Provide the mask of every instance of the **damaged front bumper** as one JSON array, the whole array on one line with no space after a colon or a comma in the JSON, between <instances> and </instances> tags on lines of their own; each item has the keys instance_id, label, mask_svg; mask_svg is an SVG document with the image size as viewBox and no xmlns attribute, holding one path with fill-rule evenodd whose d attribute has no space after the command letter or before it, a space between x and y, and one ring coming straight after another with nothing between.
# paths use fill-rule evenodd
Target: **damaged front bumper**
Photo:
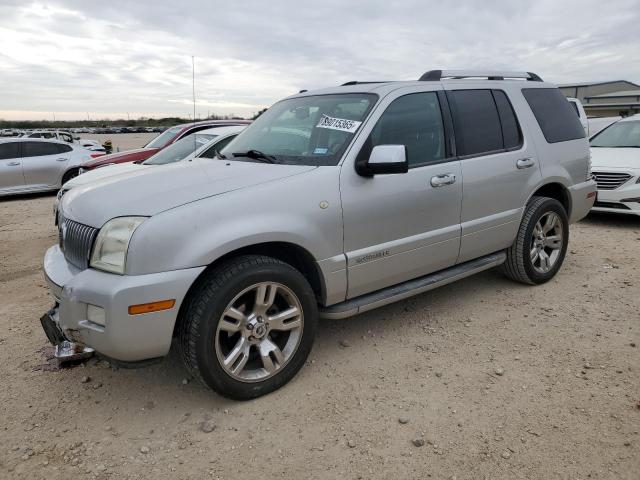
<instances>
[{"instance_id":1,"label":"damaged front bumper","mask_svg":"<svg viewBox=\"0 0 640 480\"><path fill-rule=\"evenodd\" d=\"M66 260L59 246L53 246L46 252L44 260L44 277L56 302L56 307L44 315L43 327L49 339L66 341L72 344L70 348L89 347L109 358L125 362L136 362L165 356L169 351L178 310L189 288L205 268L201 267L141 275L118 275L89 268L82 270L75 267ZM175 299L174 308L156 312L131 315L128 311L128 306L158 301L160 299ZM104 313L100 323L93 322L89 313L90 306L100 308Z\"/></svg>"},{"instance_id":2,"label":"damaged front bumper","mask_svg":"<svg viewBox=\"0 0 640 480\"><path fill-rule=\"evenodd\" d=\"M41 324L48 339L55 348L54 355L58 362L63 363L83 360L91 357L95 352L95 350L79 343L73 342L66 338L58 323L59 308L57 302L53 307L40 318Z\"/></svg>"}]
</instances>

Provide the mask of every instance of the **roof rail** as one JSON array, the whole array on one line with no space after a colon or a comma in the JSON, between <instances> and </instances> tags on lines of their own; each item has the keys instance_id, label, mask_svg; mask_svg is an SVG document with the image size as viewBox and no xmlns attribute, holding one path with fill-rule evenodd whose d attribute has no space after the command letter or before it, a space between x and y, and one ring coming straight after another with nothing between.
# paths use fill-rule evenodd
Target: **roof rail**
<instances>
[{"instance_id":1,"label":"roof rail","mask_svg":"<svg viewBox=\"0 0 640 480\"><path fill-rule=\"evenodd\" d=\"M339 85L342 86L347 86L363 84L385 83L389 83L392 81L349 81Z\"/></svg>"},{"instance_id":2,"label":"roof rail","mask_svg":"<svg viewBox=\"0 0 640 480\"><path fill-rule=\"evenodd\" d=\"M419 79L419 81L438 81L447 78L455 79L474 78L486 78L489 80L503 80L506 78L518 78L525 79L529 81L535 81L542 82L543 80L536 74L532 72L498 71L450 70L432 70L423 74Z\"/></svg>"}]
</instances>

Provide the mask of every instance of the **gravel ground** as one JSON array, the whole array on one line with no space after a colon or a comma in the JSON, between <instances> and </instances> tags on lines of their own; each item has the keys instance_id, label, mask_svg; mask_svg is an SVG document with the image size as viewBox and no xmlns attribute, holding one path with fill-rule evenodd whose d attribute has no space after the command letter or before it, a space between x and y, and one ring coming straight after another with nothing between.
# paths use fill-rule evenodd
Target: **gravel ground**
<instances>
[{"instance_id":1,"label":"gravel ground","mask_svg":"<svg viewBox=\"0 0 640 480\"><path fill-rule=\"evenodd\" d=\"M95 359L79 367L58 370L50 358L51 350L37 320L52 304L42 277L41 260L45 249L57 240L51 211L53 195L0 200L0 479L172 479L181 478L262 479L270 478L341 479L433 478L438 479L638 479L640 475L640 267L640 218L592 216L573 227L569 254L558 277L544 286L527 287L509 282L494 270L349 320L322 322L309 362L290 384L268 396L244 404L223 399L190 379L174 351L160 363L133 370L118 369Z\"/></svg>"}]
</instances>

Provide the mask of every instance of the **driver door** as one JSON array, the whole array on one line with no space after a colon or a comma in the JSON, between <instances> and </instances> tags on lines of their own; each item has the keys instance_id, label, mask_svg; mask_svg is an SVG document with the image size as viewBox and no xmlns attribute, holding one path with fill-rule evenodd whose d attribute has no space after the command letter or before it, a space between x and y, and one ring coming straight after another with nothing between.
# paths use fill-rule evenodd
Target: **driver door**
<instances>
[{"instance_id":1,"label":"driver door","mask_svg":"<svg viewBox=\"0 0 640 480\"><path fill-rule=\"evenodd\" d=\"M347 297L351 298L452 266L456 262L460 245L460 222L462 191L461 165L448 151L441 102L435 87L430 91L418 91L413 87L384 100L376 112L379 116L371 130L361 132L366 136L363 142L360 137L352 150L354 157L368 157L373 147L379 145L405 145L410 170L403 174L389 174L364 177L357 174L354 168L355 158L346 159L341 172L341 189L344 224L344 246L347 259L348 285Z\"/></svg>"}]
</instances>

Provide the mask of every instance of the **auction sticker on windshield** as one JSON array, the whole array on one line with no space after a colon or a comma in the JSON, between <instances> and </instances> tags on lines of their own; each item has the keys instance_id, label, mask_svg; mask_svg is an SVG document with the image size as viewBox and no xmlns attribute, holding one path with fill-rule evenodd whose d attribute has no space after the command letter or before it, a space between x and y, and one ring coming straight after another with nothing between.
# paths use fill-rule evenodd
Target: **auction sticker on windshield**
<instances>
[{"instance_id":1,"label":"auction sticker on windshield","mask_svg":"<svg viewBox=\"0 0 640 480\"><path fill-rule=\"evenodd\" d=\"M318 124L316 128L324 128L342 131L351 133L355 132L362 122L352 120L330 117L326 115L322 115Z\"/></svg>"}]
</instances>

